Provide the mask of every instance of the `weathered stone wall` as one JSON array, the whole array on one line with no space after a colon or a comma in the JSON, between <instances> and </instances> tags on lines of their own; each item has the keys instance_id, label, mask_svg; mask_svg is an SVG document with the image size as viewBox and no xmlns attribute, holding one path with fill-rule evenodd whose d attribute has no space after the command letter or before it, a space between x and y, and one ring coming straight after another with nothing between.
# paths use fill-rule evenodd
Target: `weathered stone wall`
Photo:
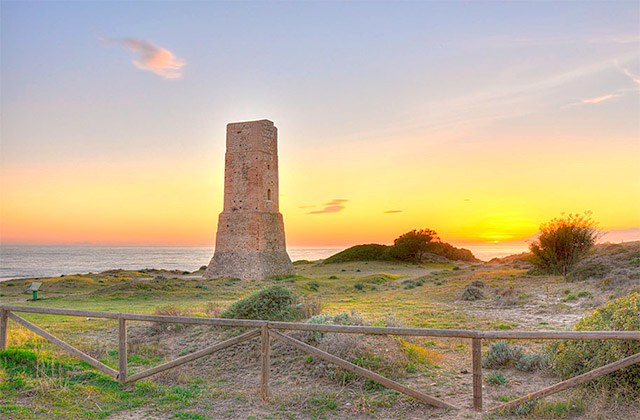
<instances>
[{"instance_id":1,"label":"weathered stone wall","mask_svg":"<svg viewBox=\"0 0 640 420\"><path fill-rule=\"evenodd\" d=\"M215 253L205 273L208 278L227 276L245 279L265 279L273 275L294 274L294 269L286 250L283 218L279 212L278 183L277 129L270 120L227 124L227 136L225 166L224 210L219 216Z\"/></svg>"}]
</instances>

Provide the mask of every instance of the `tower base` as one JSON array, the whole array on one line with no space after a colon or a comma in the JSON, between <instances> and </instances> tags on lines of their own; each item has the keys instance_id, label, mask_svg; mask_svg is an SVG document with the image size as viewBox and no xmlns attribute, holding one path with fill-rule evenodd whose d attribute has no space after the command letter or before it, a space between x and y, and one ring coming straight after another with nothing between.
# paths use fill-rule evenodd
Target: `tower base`
<instances>
[{"instance_id":1,"label":"tower base","mask_svg":"<svg viewBox=\"0 0 640 420\"><path fill-rule=\"evenodd\" d=\"M205 278L228 277L239 278L245 280L264 280L277 275L295 275L295 270L286 251L282 214L275 212L245 211L232 211L222 212L219 216L215 253L204 274Z\"/></svg>"},{"instance_id":2,"label":"tower base","mask_svg":"<svg viewBox=\"0 0 640 420\"><path fill-rule=\"evenodd\" d=\"M264 280L277 275L292 275L296 273L287 253L282 251L268 252L257 252L245 251L243 252L215 252L214 256L205 272L205 278L228 277L239 278L245 280L249 279Z\"/></svg>"}]
</instances>

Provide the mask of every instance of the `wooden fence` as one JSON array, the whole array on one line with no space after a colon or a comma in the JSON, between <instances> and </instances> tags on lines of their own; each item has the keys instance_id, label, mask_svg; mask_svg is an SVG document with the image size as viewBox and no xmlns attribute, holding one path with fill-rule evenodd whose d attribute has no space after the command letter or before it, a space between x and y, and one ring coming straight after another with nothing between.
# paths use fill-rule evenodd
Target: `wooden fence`
<instances>
[{"instance_id":1,"label":"wooden fence","mask_svg":"<svg viewBox=\"0 0 640 420\"><path fill-rule=\"evenodd\" d=\"M483 339L508 339L631 340L640 340L640 331L482 331L470 330L327 325L284 322L153 315L105 312L51 308L0 305L0 350L5 349L7 344L7 324L10 319L53 343L97 369L123 383L133 382L212 354L218 351L261 336L261 369L260 396L266 401L270 398L269 385L271 339L277 339L293 347L374 381L386 387L408 395L422 402L439 408L456 409L452 404L403 385L289 336L284 331L305 331L316 332L430 337L471 339L471 360L473 380L473 409L479 412L483 411L481 349ZM127 370L127 321L141 321L250 328L249 331L206 348L129 376ZM39 327L19 316L14 312L112 319L118 321L119 328L118 353L119 362L117 371L72 346ZM640 362L639 353L492 408L491 412L513 409L523 402L548 396Z\"/></svg>"}]
</instances>

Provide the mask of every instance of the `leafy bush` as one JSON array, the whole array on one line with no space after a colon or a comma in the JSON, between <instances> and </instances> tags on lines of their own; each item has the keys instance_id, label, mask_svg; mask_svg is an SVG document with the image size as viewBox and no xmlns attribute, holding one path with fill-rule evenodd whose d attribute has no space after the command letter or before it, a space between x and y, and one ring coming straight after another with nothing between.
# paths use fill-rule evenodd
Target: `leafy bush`
<instances>
[{"instance_id":1,"label":"leafy bush","mask_svg":"<svg viewBox=\"0 0 640 420\"><path fill-rule=\"evenodd\" d=\"M484 298L484 294L481 289L473 286L467 286L464 290L461 296L461 300L472 301L479 300Z\"/></svg>"},{"instance_id":2,"label":"leafy bush","mask_svg":"<svg viewBox=\"0 0 640 420\"><path fill-rule=\"evenodd\" d=\"M410 261L418 263L422 260L423 255L428 252L429 245L432 240L439 240L436 232L430 229L423 229L417 230L415 229L402 235L394 240L394 244L388 251L391 256L396 259L406 261Z\"/></svg>"},{"instance_id":3,"label":"leafy bush","mask_svg":"<svg viewBox=\"0 0 640 420\"><path fill-rule=\"evenodd\" d=\"M572 214L554 219L540 226L540 234L537 240L530 245L530 249L533 254L531 262L541 273L554 274L566 276L573 267L589 253L599 236L595 223L587 212L583 215Z\"/></svg>"},{"instance_id":4,"label":"leafy bush","mask_svg":"<svg viewBox=\"0 0 640 420\"><path fill-rule=\"evenodd\" d=\"M524 352L521 346L513 345L505 341L497 341L492 343L489 349L482 358L482 367L492 369L506 367L513 364L521 358Z\"/></svg>"},{"instance_id":5,"label":"leafy bush","mask_svg":"<svg viewBox=\"0 0 640 420\"><path fill-rule=\"evenodd\" d=\"M550 357L552 369L564 379L575 376L620 359L640 352L640 343L636 340L567 340L554 343L550 349ZM607 330L616 331L640 331L640 293L636 292L609 302L582 319L577 324L575 329L579 331ZM603 384L612 389L619 388L625 388L640 397L640 365L636 365L617 371L589 383L590 385Z\"/></svg>"},{"instance_id":6,"label":"leafy bush","mask_svg":"<svg viewBox=\"0 0 640 420\"><path fill-rule=\"evenodd\" d=\"M359 283L355 283L354 286L355 289L360 291L364 290L364 286L365 287L363 283L357 282Z\"/></svg>"},{"instance_id":7,"label":"leafy bush","mask_svg":"<svg viewBox=\"0 0 640 420\"><path fill-rule=\"evenodd\" d=\"M220 315L224 318L243 319L270 320L279 321L300 319L305 315L298 301L297 297L289 290L279 285L275 285L253 293L246 298L234 303L225 311Z\"/></svg>"},{"instance_id":8,"label":"leafy bush","mask_svg":"<svg viewBox=\"0 0 640 420\"><path fill-rule=\"evenodd\" d=\"M448 243L439 241L433 241L428 244L427 248L427 252L441 256L453 261L466 261L473 262L478 261L470 250L462 248L457 248L453 246ZM454 267L453 270L459 269L458 267Z\"/></svg>"},{"instance_id":9,"label":"leafy bush","mask_svg":"<svg viewBox=\"0 0 640 420\"><path fill-rule=\"evenodd\" d=\"M491 371L486 377L486 382L490 384L499 385L506 385L508 381L506 377L500 372L496 371Z\"/></svg>"},{"instance_id":10,"label":"leafy bush","mask_svg":"<svg viewBox=\"0 0 640 420\"><path fill-rule=\"evenodd\" d=\"M524 354L517 360L515 364L515 368L521 371L528 372L545 369L548 365L548 355L541 353L531 353L529 354Z\"/></svg>"},{"instance_id":11,"label":"leafy bush","mask_svg":"<svg viewBox=\"0 0 640 420\"><path fill-rule=\"evenodd\" d=\"M319 291L320 285L320 283L316 281L312 281L306 284L311 291Z\"/></svg>"},{"instance_id":12,"label":"leafy bush","mask_svg":"<svg viewBox=\"0 0 640 420\"><path fill-rule=\"evenodd\" d=\"M570 281L580 281L592 279L601 279L611 272L612 268L606 264L598 261L595 261L584 264L579 264L574 267L568 274L567 279Z\"/></svg>"},{"instance_id":13,"label":"leafy bush","mask_svg":"<svg viewBox=\"0 0 640 420\"><path fill-rule=\"evenodd\" d=\"M455 247L440 240L436 232L430 229L415 230L415 229L396 238L393 246L374 244L357 245L340 252L323 260L326 264L356 261L397 261L420 262L435 258L434 255L451 260L478 261L469 250Z\"/></svg>"}]
</instances>

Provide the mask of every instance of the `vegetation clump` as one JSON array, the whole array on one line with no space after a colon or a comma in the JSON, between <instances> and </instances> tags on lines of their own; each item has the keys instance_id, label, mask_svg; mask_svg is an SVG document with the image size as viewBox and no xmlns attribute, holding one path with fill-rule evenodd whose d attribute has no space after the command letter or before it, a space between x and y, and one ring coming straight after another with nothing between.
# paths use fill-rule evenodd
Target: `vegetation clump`
<instances>
[{"instance_id":1,"label":"vegetation clump","mask_svg":"<svg viewBox=\"0 0 640 420\"><path fill-rule=\"evenodd\" d=\"M521 346L513 345L505 341L497 341L492 343L489 349L482 358L482 367L490 369L498 369L508 367L515 367L515 369L525 372L531 372L544 369L548 367L548 355L545 353L527 353Z\"/></svg>"},{"instance_id":2,"label":"vegetation clump","mask_svg":"<svg viewBox=\"0 0 640 420\"><path fill-rule=\"evenodd\" d=\"M484 294L480 288L472 286L467 286L464 290L461 296L461 300L472 301L479 300L484 298Z\"/></svg>"},{"instance_id":3,"label":"vegetation clump","mask_svg":"<svg viewBox=\"0 0 640 420\"><path fill-rule=\"evenodd\" d=\"M430 229L415 229L402 235L394 240L394 245L390 246L377 244L356 245L327 258L324 262L328 264L356 261L403 261L417 263L434 260L456 260L473 262L478 261L469 250L455 247L447 243L441 241L436 232Z\"/></svg>"},{"instance_id":4,"label":"vegetation clump","mask_svg":"<svg viewBox=\"0 0 640 420\"><path fill-rule=\"evenodd\" d=\"M567 340L558 342L552 345L550 351L551 367L562 379L567 379L640 352L640 343L636 340ZM640 331L640 293L636 292L609 302L581 320L577 323L575 329L579 331L608 331ZM617 371L591 382L592 386L599 384L603 385L610 389L623 389L640 397L640 365L636 364L628 368Z\"/></svg>"},{"instance_id":5,"label":"vegetation clump","mask_svg":"<svg viewBox=\"0 0 640 420\"><path fill-rule=\"evenodd\" d=\"M247 297L234 303L220 315L224 318L284 321L300 319L304 317L304 312L296 297L290 290L278 285L274 285L253 293Z\"/></svg>"},{"instance_id":6,"label":"vegetation clump","mask_svg":"<svg viewBox=\"0 0 640 420\"><path fill-rule=\"evenodd\" d=\"M372 336L356 334L348 334L313 332L307 332L300 338L321 349L357 365L374 371L388 377L400 377L408 372L407 368L415 367L415 364L426 363L426 361L416 360L400 341L388 336ZM356 374L336 367L319 359L311 358L307 362L311 371L322 376L328 377L342 384L354 382L362 380ZM306 321L307 324L365 325L363 318L357 311L340 313L336 315L324 314L315 315ZM379 385L364 381L363 386L370 389L377 389Z\"/></svg>"},{"instance_id":7,"label":"vegetation clump","mask_svg":"<svg viewBox=\"0 0 640 420\"><path fill-rule=\"evenodd\" d=\"M572 214L554 219L540 226L540 234L537 240L529 246L532 253L531 262L538 271L542 273L566 276L577 263L586 257L595 244L600 235L596 229L596 225L588 212L583 215Z\"/></svg>"},{"instance_id":8,"label":"vegetation clump","mask_svg":"<svg viewBox=\"0 0 640 420\"><path fill-rule=\"evenodd\" d=\"M506 385L508 381L506 377L500 372L496 371L492 371L487 375L486 380L487 383L495 385Z\"/></svg>"},{"instance_id":9,"label":"vegetation clump","mask_svg":"<svg viewBox=\"0 0 640 420\"><path fill-rule=\"evenodd\" d=\"M521 358L524 353L523 347L511 344L505 341L497 341L492 343L489 349L482 358L482 367L490 369L494 369L506 367L514 364Z\"/></svg>"},{"instance_id":10,"label":"vegetation clump","mask_svg":"<svg viewBox=\"0 0 640 420\"><path fill-rule=\"evenodd\" d=\"M533 371L546 369L548 367L549 359L547 354L543 353L531 353L527 354L523 354L520 359L516 361L515 366L516 369L525 372L533 372Z\"/></svg>"}]
</instances>

